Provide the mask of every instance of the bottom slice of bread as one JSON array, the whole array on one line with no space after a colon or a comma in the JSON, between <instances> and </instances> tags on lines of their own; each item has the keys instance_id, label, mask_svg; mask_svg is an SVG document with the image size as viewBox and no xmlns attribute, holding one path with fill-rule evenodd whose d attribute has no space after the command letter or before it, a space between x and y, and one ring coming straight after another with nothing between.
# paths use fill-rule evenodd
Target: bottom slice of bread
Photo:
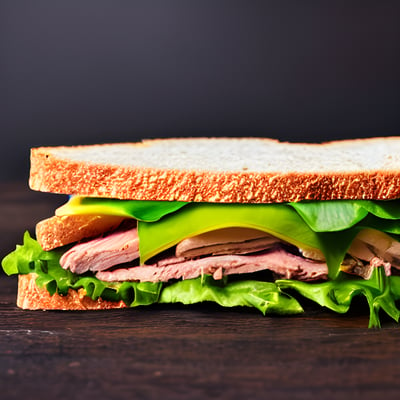
<instances>
[{"instance_id":1,"label":"bottom slice of bread","mask_svg":"<svg viewBox=\"0 0 400 400\"><path fill-rule=\"evenodd\" d=\"M37 275L33 273L29 274L19 276L18 283L17 306L23 309L34 310L98 310L120 308L126 308L127 306L123 301L113 302L100 299L94 300L84 294L86 293L82 288L77 291L70 289L67 295L63 296L58 294L50 295L45 288L39 288L36 284Z\"/></svg>"}]
</instances>

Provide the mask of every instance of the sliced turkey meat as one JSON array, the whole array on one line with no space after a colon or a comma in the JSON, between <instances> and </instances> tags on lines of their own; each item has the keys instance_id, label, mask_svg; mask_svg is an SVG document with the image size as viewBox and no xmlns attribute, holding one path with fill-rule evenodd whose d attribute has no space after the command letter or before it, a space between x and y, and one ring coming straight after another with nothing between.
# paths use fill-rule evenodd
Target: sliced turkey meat
<instances>
[{"instance_id":1,"label":"sliced turkey meat","mask_svg":"<svg viewBox=\"0 0 400 400\"><path fill-rule=\"evenodd\" d=\"M268 249L281 242L278 238L258 230L246 228L226 228L200 234L183 240L176 246L176 257L184 257L188 259L206 255L241 254L247 254L257 252Z\"/></svg>"},{"instance_id":2,"label":"sliced turkey meat","mask_svg":"<svg viewBox=\"0 0 400 400\"><path fill-rule=\"evenodd\" d=\"M136 227L126 226L108 235L75 245L62 256L60 260L60 264L64 269L68 269L75 273L80 274L90 271L100 271L108 269L116 265L132 261L139 257L139 240Z\"/></svg>"},{"instance_id":3,"label":"sliced turkey meat","mask_svg":"<svg viewBox=\"0 0 400 400\"><path fill-rule=\"evenodd\" d=\"M79 274L89 271L96 272L99 279L106 281L168 281L174 279L188 279L211 273L215 279L221 279L224 275L248 273L271 269L278 277L308 281L326 279L328 272L327 264L318 252L299 250L303 256L293 254L286 250L282 241L265 233L256 230L240 228L230 228L204 234L184 240L176 246L176 256L161 258L152 264L146 265L138 265L139 251L139 240L136 226L125 224L115 232L74 246L61 257L60 263L63 268ZM392 266L398 267L399 243L386 235L378 235L374 232L362 231L350 247L348 256L342 266L343 271L368 278L373 268L383 265L388 275ZM129 268L122 268L121 264L129 263L136 260ZM394 260L398 264L390 265ZM385 257L378 257L382 253ZM106 271L112 268L116 268L111 271Z\"/></svg>"},{"instance_id":4,"label":"sliced turkey meat","mask_svg":"<svg viewBox=\"0 0 400 400\"><path fill-rule=\"evenodd\" d=\"M365 229L360 231L353 241L348 251L350 255L359 259L373 263L370 261L379 259L383 262L389 262L393 268L400 269L400 242L383 232L373 229Z\"/></svg>"},{"instance_id":5,"label":"sliced turkey meat","mask_svg":"<svg viewBox=\"0 0 400 400\"><path fill-rule=\"evenodd\" d=\"M193 260L182 260L182 258L173 257L156 264L116 269L112 271L102 271L97 273L97 278L104 281L120 281L165 282L175 279L190 279L195 278L204 274L212 274L215 279L221 279L224 275L250 273L265 270L270 270L277 274L280 278L308 281L312 281L327 278L328 268L326 263L309 260L299 256L294 255L281 248L277 248L260 254L244 255L227 255L206 257Z\"/></svg>"}]
</instances>

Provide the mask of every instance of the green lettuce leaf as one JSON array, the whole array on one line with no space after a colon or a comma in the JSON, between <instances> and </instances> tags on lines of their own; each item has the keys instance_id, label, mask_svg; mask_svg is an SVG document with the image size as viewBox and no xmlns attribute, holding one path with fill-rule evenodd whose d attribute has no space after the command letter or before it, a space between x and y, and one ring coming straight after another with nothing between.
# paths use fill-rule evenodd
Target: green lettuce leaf
<instances>
[{"instance_id":1,"label":"green lettuce leaf","mask_svg":"<svg viewBox=\"0 0 400 400\"><path fill-rule=\"evenodd\" d=\"M396 306L396 302L400 299L400 276L386 276L383 266L374 270L370 279L366 280L343 273L335 280L318 283L309 283L291 280L278 280L275 282L280 289L291 289L296 291L303 296L313 301L338 313L345 313L349 310L353 298L360 295L365 297L369 306L370 313L369 328L376 328L380 327L379 311L382 310L397 322L399 321L400 311Z\"/></svg>"},{"instance_id":2,"label":"green lettuce leaf","mask_svg":"<svg viewBox=\"0 0 400 400\"><path fill-rule=\"evenodd\" d=\"M288 205L294 208L304 220L310 228L316 232L329 232L345 230L350 228L358 223L362 220L369 214L373 215L378 219L391 220L396 220L400 219L400 200L382 201L356 200L335 200L333 201L309 201L294 203L288 203Z\"/></svg>"},{"instance_id":3,"label":"green lettuce leaf","mask_svg":"<svg viewBox=\"0 0 400 400\"><path fill-rule=\"evenodd\" d=\"M35 239L31 238L29 232L25 232L23 240L23 245L17 245L16 250L7 255L2 261L2 268L7 275L18 274L18 273L27 274L35 270L35 263L39 260L43 264L50 260L54 259L54 254L44 251Z\"/></svg>"},{"instance_id":4,"label":"green lettuce leaf","mask_svg":"<svg viewBox=\"0 0 400 400\"><path fill-rule=\"evenodd\" d=\"M210 276L204 276L199 278L180 281L166 286L161 292L160 303L174 303L193 304L206 301L210 302L214 302L224 307L246 306L256 308L264 314L278 314L282 315L295 314L303 312L301 305L291 296L282 292L275 283L251 280L236 281L229 283L224 283L229 281L216 281Z\"/></svg>"},{"instance_id":5,"label":"green lettuce leaf","mask_svg":"<svg viewBox=\"0 0 400 400\"><path fill-rule=\"evenodd\" d=\"M36 282L39 287L45 287L51 295L57 293L62 295L66 295L69 289L78 289L83 288L86 292L88 296L95 300L100 297L106 300L116 301L123 300L126 304L131 306L152 304L158 301L159 295L162 287L162 283L153 283L147 282L143 283L131 282L116 283L105 282L98 279L92 274L77 275L68 270L65 270L60 266L59 261L63 251L61 250L43 251L38 242L32 238L27 231L24 236L24 241L23 245L18 245L15 250L6 256L2 261L2 266L5 273L9 275L14 274L21 274L36 273L38 276Z\"/></svg>"}]
</instances>

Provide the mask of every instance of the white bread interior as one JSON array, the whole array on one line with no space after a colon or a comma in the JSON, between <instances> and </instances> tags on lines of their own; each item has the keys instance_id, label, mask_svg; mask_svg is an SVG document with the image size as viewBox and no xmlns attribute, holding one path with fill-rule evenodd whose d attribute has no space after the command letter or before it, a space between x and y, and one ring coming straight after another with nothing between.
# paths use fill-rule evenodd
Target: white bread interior
<instances>
[{"instance_id":1,"label":"white bread interior","mask_svg":"<svg viewBox=\"0 0 400 400\"><path fill-rule=\"evenodd\" d=\"M147 200L168 200L247 203L259 202L263 203L310 200L359 199L386 200L400 198L400 137L378 138L338 141L319 144L289 143L270 139L248 138L192 138L147 140L139 143L130 143L61 147L44 147L32 149L30 183L31 189L49 192L113 198Z\"/></svg>"}]
</instances>

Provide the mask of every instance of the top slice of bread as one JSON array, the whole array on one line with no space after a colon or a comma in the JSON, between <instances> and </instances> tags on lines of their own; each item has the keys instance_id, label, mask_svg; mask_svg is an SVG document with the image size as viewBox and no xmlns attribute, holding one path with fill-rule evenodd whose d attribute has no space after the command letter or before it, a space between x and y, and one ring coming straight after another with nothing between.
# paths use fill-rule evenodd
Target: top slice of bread
<instances>
[{"instance_id":1,"label":"top slice of bread","mask_svg":"<svg viewBox=\"0 0 400 400\"><path fill-rule=\"evenodd\" d=\"M124 143L61 147L40 147L31 150L30 187L40 191L77 195L125 199L212 202L257 203L280 202L294 202L304 200L365 199L385 200L400 198L400 137L383 137L377 138L336 141L319 144L291 143L261 138L185 138L148 140L137 143Z\"/></svg>"}]
</instances>

